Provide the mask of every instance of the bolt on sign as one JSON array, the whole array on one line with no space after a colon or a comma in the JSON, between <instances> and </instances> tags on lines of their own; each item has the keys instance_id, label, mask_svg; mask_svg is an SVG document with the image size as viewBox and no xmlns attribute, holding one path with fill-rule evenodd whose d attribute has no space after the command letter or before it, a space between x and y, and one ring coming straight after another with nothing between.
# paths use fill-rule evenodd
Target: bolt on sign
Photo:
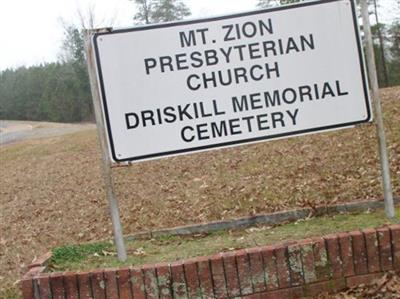
<instances>
[{"instance_id":1,"label":"bolt on sign","mask_svg":"<svg viewBox=\"0 0 400 299\"><path fill-rule=\"evenodd\" d=\"M212 18L146 26L95 34L93 38L100 87L112 159L116 162L135 161L199 151L342 128L365 122L370 122L372 118L355 5L352 0L326 0L308 2L275 8Z\"/></svg>"}]
</instances>

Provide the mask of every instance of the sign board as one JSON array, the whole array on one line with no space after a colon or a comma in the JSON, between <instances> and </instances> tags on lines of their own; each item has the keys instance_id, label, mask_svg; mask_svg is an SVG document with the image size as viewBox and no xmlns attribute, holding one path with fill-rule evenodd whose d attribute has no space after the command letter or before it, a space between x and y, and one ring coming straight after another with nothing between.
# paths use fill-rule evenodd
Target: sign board
<instances>
[{"instance_id":1,"label":"sign board","mask_svg":"<svg viewBox=\"0 0 400 299\"><path fill-rule=\"evenodd\" d=\"M96 34L93 38L95 49L98 74L111 154L114 162L135 161L229 146L346 127L370 121L372 117L354 2L350 0L326 0L309 2L263 10L212 18L146 26Z\"/></svg>"}]
</instances>

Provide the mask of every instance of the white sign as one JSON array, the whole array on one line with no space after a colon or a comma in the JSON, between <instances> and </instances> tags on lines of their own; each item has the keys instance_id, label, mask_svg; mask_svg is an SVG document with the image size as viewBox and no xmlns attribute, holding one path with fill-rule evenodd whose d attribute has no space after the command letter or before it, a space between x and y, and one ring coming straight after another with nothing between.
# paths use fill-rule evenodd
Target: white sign
<instances>
[{"instance_id":1,"label":"white sign","mask_svg":"<svg viewBox=\"0 0 400 299\"><path fill-rule=\"evenodd\" d=\"M98 34L93 37L111 155L115 162L134 161L241 144L346 127L372 120L371 112L354 2L349 0L326 0L309 2L270 9L213 18L147 26Z\"/></svg>"}]
</instances>

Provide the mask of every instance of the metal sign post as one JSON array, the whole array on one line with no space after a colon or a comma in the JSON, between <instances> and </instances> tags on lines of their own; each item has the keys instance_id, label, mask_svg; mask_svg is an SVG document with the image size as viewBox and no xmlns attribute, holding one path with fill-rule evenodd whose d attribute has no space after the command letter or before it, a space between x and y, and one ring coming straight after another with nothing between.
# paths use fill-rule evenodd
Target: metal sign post
<instances>
[{"instance_id":1,"label":"metal sign post","mask_svg":"<svg viewBox=\"0 0 400 299\"><path fill-rule=\"evenodd\" d=\"M386 215L390 218L396 217L394 207L392 190L388 157L386 142L380 98L376 68L374 57L374 52L369 17L368 5L367 0L361 0L361 7L365 38L366 46L366 57L373 100L373 103L375 115L375 121L379 145L380 160L383 180L385 207Z\"/></svg>"},{"instance_id":2,"label":"metal sign post","mask_svg":"<svg viewBox=\"0 0 400 299\"><path fill-rule=\"evenodd\" d=\"M98 88L99 85L97 75L95 59L94 53L91 41L92 34L95 33L107 31L107 29L100 30L87 30L85 33L85 37L86 55L90 80L93 103L96 121L102 156L102 169L105 186L113 228L114 240L117 249L118 259L124 262L127 258L119 212L118 203L114 191L111 170L111 161L109 156L104 121L102 115L102 109L99 91Z\"/></svg>"}]
</instances>

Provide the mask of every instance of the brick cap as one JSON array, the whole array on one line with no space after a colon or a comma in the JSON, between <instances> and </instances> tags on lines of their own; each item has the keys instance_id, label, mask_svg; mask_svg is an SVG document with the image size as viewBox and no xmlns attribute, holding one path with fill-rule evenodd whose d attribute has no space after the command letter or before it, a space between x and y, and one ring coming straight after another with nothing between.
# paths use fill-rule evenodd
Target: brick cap
<instances>
[{"instance_id":1,"label":"brick cap","mask_svg":"<svg viewBox=\"0 0 400 299\"><path fill-rule=\"evenodd\" d=\"M39 257L35 258L32 262L28 267L28 269L30 269L36 267L42 266L42 267L46 265L50 260L52 256L52 254L50 251L46 253Z\"/></svg>"}]
</instances>

